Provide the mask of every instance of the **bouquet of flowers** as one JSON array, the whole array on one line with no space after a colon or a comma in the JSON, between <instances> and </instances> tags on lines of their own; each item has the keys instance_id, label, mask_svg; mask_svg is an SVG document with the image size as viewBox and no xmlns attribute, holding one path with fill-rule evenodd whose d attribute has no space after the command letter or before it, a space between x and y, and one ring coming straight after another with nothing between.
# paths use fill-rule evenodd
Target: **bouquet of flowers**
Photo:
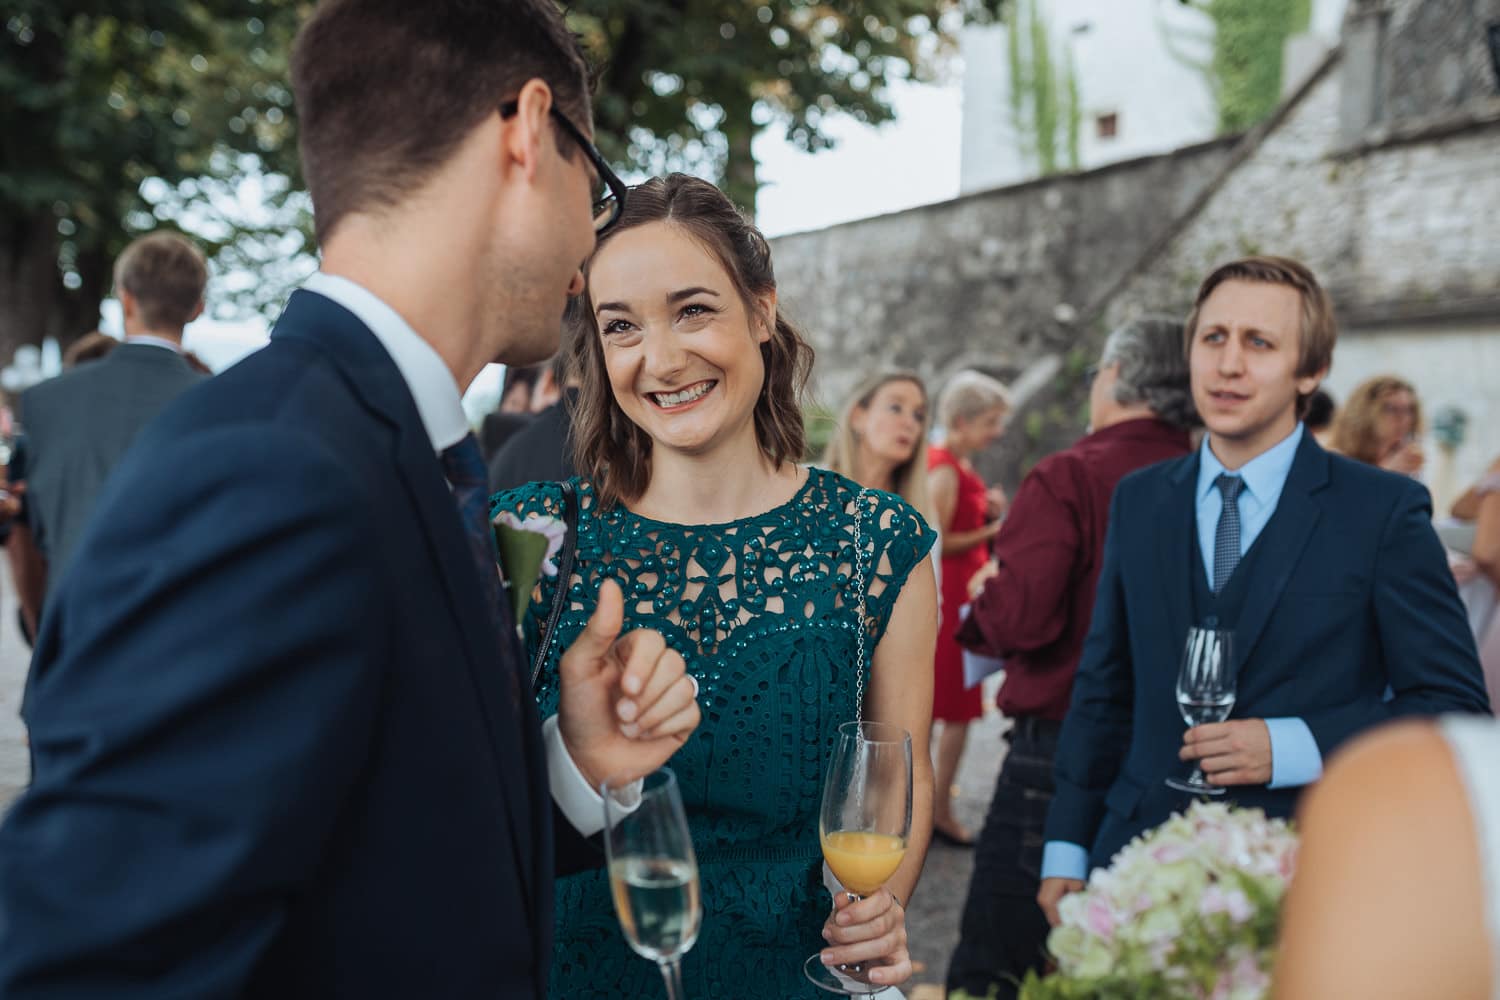
<instances>
[{"instance_id":1,"label":"bouquet of flowers","mask_svg":"<svg viewBox=\"0 0 1500 1000\"><path fill-rule=\"evenodd\" d=\"M1286 820L1268 820L1262 811L1233 809L1224 804L1199 802L1128 844L1105 870L1095 871L1084 891L1065 897L1060 906L1061 923L1051 933L1047 944L1057 963L1057 971L1043 978L1031 973L1021 987L1021 1000L1261 1000L1269 990L1281 901L1295 864L1297 838Z\"/></svg>"}]
</instances>

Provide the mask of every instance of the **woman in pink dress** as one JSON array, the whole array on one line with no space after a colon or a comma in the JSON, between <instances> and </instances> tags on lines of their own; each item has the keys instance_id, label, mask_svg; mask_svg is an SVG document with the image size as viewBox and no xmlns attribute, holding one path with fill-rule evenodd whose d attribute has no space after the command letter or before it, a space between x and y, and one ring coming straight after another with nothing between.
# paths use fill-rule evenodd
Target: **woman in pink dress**
<instances>
[{"instance_id":1,"label":"woman in pink dress","mask_svg":"<svg viewBox=\"0 0 1500 1000\"><path fill-rule=\"evenodd\" d=\"M955 638L961 608L968 602L967 583L988 560L987 543L996 533L1007 501L998 488L988 490L972 466L969 458L1000 438L1009 406L1009 393L1001 382L978 372L966 371L955 374L938 399L938 417L943 436L928 452L929 490L941 538L941 620L935 656L934 720L941 723L935 766L934 838L958 846L972 846L973 836L957 820L952 813L952 790L970 723L982 715L981 688L964 686L962 651Z\"/></svg>"}]
</instances>

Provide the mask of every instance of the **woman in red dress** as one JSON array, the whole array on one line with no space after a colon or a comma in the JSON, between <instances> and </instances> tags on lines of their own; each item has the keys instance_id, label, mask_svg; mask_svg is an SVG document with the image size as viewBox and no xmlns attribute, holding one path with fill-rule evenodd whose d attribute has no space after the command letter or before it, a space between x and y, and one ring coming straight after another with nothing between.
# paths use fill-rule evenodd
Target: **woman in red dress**
<instances>
[{"instance_id":1,"label":"woman in red dress","mask_svg":"<svg viewBox=\"0 0 1500 1000\"><path fill-rule=\"evenodd\" d=\"M974 838L952 814L952 790L970 723L982 715L981 687L965 688L961 648L955 639L961 607L968 603L968 582L987 560L987 542L996 534L1007 500L1000 488L988 489L970 464L970 457L1000 438L1009 406L1009 393L1001 382L978 372L964 371L954 376L938 400L938 416L943 436L929 451L929 489L941 537L941 621L935 655L934 720L941 723L935 767L934 837L953 845L971 846Z\"/></svg>"}]
</instances>

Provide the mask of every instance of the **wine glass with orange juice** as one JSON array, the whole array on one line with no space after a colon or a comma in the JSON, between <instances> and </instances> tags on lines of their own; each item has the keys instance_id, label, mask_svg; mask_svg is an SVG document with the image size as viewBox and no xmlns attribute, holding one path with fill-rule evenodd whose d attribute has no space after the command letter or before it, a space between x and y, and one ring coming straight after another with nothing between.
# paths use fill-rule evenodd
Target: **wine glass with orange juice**
<instances>
[{"instance_id":1,"label":"wine glass with orange juice","mask_svg":"<svg viewBox=\"0 0 1500 1000\"><path fill-rule=\"evenodd\" d=\"M824 782L819 829L822 852L830 871L852 897L864 897L877 892L896 871L904 857L910 833L912 809L912 747L910 734L898 726L872 722L849 722L840 726ZM803 966L810 981L829 992L854 996L872 994L886 987L868 983L861 965L826 967L817 952Z\"/></svg>"}]
</instances>

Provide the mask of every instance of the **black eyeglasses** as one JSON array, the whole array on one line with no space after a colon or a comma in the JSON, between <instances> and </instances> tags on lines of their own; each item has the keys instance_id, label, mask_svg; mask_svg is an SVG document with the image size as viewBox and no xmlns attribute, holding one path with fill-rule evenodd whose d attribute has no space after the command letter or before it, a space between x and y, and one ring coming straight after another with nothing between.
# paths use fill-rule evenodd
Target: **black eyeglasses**
<instances>
[{"instance_id":1,"label":"black eyeglasses","mask_svg":"<svg viewBox=\"0 0 1500 1000\"><path fill-rule=\"evenodd\" d=\"M618 219L623 209L627 191L626 185L613 171L597 149L568 118L553 105L549 112L559 125L580 147L597 172L598 180L592 203L593 222L596 236L602 236ZM500 104L499 111L502 119L507 119L517 114L519 102L513 100Z\"/></svg>"},{"instance_id":2,"label":"black eyeglasses","mask_svg":"<svg viewBox=\"0 0 1500 1000\"><path fill-rule=\"evenodd\" d=\"M1098 365L1091 365L1084 370L1084 379L1086 384L1092 384L1102 368Z\"/></svg>"}]
</instances>

